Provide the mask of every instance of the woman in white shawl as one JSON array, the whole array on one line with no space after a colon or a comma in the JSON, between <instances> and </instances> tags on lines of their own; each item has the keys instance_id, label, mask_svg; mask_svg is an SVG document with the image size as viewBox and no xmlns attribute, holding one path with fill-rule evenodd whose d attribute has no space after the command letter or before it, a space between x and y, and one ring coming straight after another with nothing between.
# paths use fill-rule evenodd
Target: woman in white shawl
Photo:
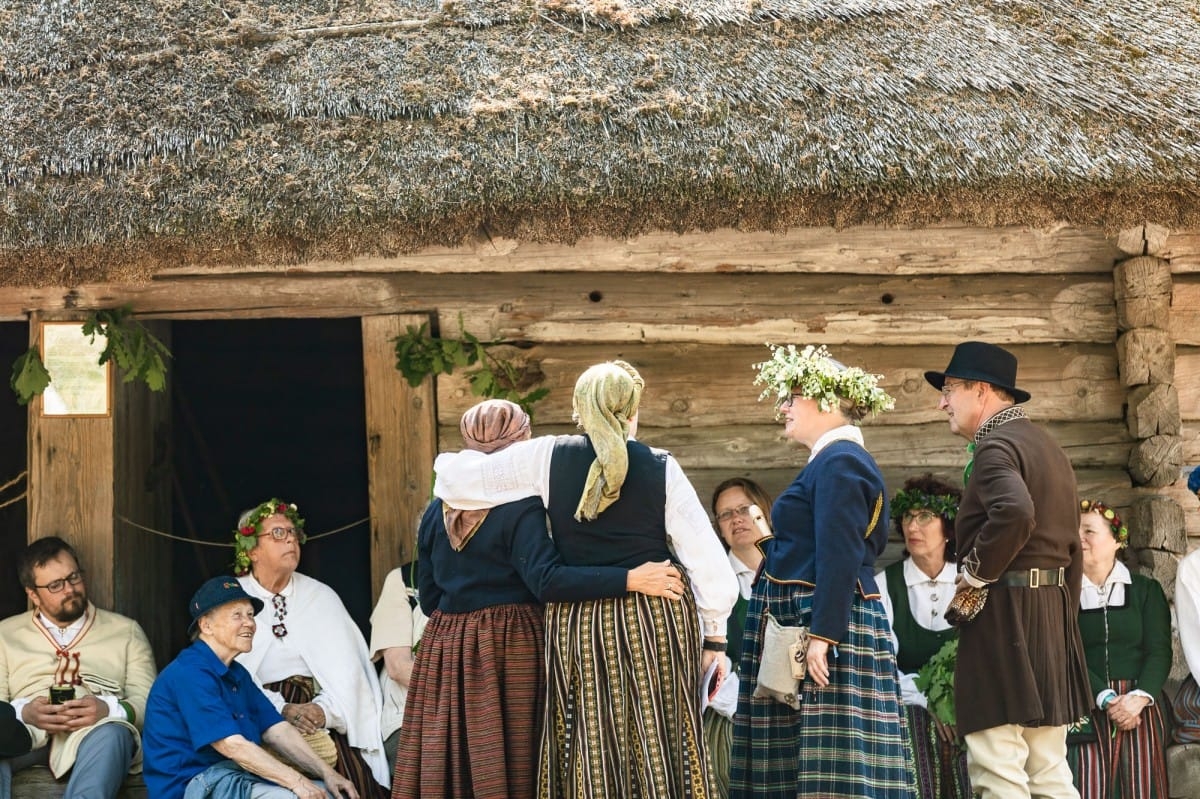
<instances>
[{"instance_id":1,"label":"woman in white shawl","mask_svg":"<svg viewBox=\"0 0 1200 799\"><path fill-rule=\"evenodd\" d=\"M250 671L281 714L303 734L315 751L354 784L360 799L384 797L391 778L383 751L380 723L383 696L364 639L336 593L329 586L296 571L305 534L296 505L273 498L242 514L235 536L236 552L235 572L246 593L263 601L251 651L237 658Z\"/></svg>"}]
</instances>

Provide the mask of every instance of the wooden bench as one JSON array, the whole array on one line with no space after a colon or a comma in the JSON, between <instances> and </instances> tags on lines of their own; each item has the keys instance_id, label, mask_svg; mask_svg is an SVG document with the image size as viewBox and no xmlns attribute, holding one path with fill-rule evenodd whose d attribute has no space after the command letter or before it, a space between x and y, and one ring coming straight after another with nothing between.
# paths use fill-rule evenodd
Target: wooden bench
<instances>
[{"instance_id":1,"label":"wooden bench","mask_svg":"<svg viewBox=\"0 0 1200 799\"><path fill-rule=\"evenodd\" d=\"M60 782L55 779L48 768L41 766L32 766L13 775L12 799L61 799L66 786L66 781ZM148 793L140 774L128 775L118 796L121 799L148 799Z\"/></svg>"},{"instance_id":2,"label":"wooden bench","mask_svg":"<svg viewBox=\"0 0 1200 799\"><path fill-rule=\"evenodd\" d=\"M1169 788L1169 796L1173 799L1200 799L1200 744L1188 743L1167 746L1166 754Z\"/></svg>"}]
</instances>

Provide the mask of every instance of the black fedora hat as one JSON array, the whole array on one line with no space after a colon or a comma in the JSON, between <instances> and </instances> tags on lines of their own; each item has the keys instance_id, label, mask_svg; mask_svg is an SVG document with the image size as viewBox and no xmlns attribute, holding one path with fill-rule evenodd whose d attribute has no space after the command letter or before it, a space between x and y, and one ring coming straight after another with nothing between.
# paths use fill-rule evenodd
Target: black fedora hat
<instances>
[{"instance_id":1,"label":"black fedora hat","mask_svg":"<svg viewBox=\"0 0 1200 799\"><path fill-rule=\"evenodd\" d=\"M924 372L925 379L935 388L941 390L947 377L984 382L1002 389L1012 395L1017 404L1030 400L1030 394L1016 387L1017 359L1013 354L998 346L984 342L970 341L959 344L955 349L949 364L943 372L929 371Z\"/></svg>"},{"instance_id":2,"label":"black fedora hat","mask_svg":"<svg viewBox=\"0 0 1200 799\"><path fill-rule=\"evenodd\" d=\"M236 600L249 600L256 616L263 608L264 604L261 600L246 593L237 579L231 576L219 576L207 580L194 594L189 604L192 621L188 629L189 636L195 633L200 617L217 607Z\"/></svg>"}]
</instances>

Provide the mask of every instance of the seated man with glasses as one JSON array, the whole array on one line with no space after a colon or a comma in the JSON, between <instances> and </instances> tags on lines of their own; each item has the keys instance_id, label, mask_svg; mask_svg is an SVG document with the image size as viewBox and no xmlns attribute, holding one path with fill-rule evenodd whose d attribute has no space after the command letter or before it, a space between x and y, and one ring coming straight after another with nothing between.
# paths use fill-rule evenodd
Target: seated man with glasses
<instances>
[{"instance_id":1,"label":"seated man with glasses","mask_svg":"<svg viewBox=\"0 0 1200 799\"><path fill-rule=\"evenodd\" d=\"M32 751L0 762L0 797L8 797L13 772L34 765L47 765L57 779L69 774L64 797L115 797L127 772L140 770L139 735L147 697L156 673L153 654L144 632L134 620L95 607L88 601L85 574L72 547L59 537L45 537L30 544L18 559L18 574L34 610L0 621L0 700L11 702L15 717L23 722L32 742Z\"/></svg>"}]
</instances>

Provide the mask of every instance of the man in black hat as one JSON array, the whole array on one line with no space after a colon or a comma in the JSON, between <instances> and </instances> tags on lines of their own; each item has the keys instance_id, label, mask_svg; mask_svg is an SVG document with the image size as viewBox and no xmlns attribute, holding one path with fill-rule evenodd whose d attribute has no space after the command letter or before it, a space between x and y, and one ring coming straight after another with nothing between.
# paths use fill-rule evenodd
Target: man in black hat
<instances>
[{"instance_id":1,"label":"man in black hat","mask_svg":"<svg viewBox=\"0 0 1200 799\"><path fill-rule=\"evenodd\" d=\"M1066 759L1066 726L1085 715L1090 705L1088 676L1077 621L1082 572L1077 491L1071 462L1053 438L1030 421L1021 406L1031 395L1016 387L1017 359L1008 351L982 341L960 343L944 372L925 372L926 380L942 393L937 407L947 413L951 431L967 440L971 459L964 473L965 487L956 519L956 548L960 563L959 589L985 588L988 596L979 614L961 626L955 683L958 728L967 745L969 775L974 790L984 797L1078 797Z\"/></svg>"},{"instance_id":2,"label":"man in black hat","mask_svg":"<svg viewBox=\"0 0 1200 799\"><path fill-rule=\"evenodd\" d=\"M233 658L252 649L256 615L264 603L247 595L235 577L214 577L202 585L188 605L193 620L188 632L194 641L157 677L148 699L143 737L145 782L155 799L182 799L186 796L253 796L257 799L320 799L328 795L358 799L352 783L329 767L310 747L298 731L281 717L244 667ZM281 753L292 765L279 760L263 748L264 743ZM325 785L309 777L319 774Z\"/></svg>"}]
</instances>

